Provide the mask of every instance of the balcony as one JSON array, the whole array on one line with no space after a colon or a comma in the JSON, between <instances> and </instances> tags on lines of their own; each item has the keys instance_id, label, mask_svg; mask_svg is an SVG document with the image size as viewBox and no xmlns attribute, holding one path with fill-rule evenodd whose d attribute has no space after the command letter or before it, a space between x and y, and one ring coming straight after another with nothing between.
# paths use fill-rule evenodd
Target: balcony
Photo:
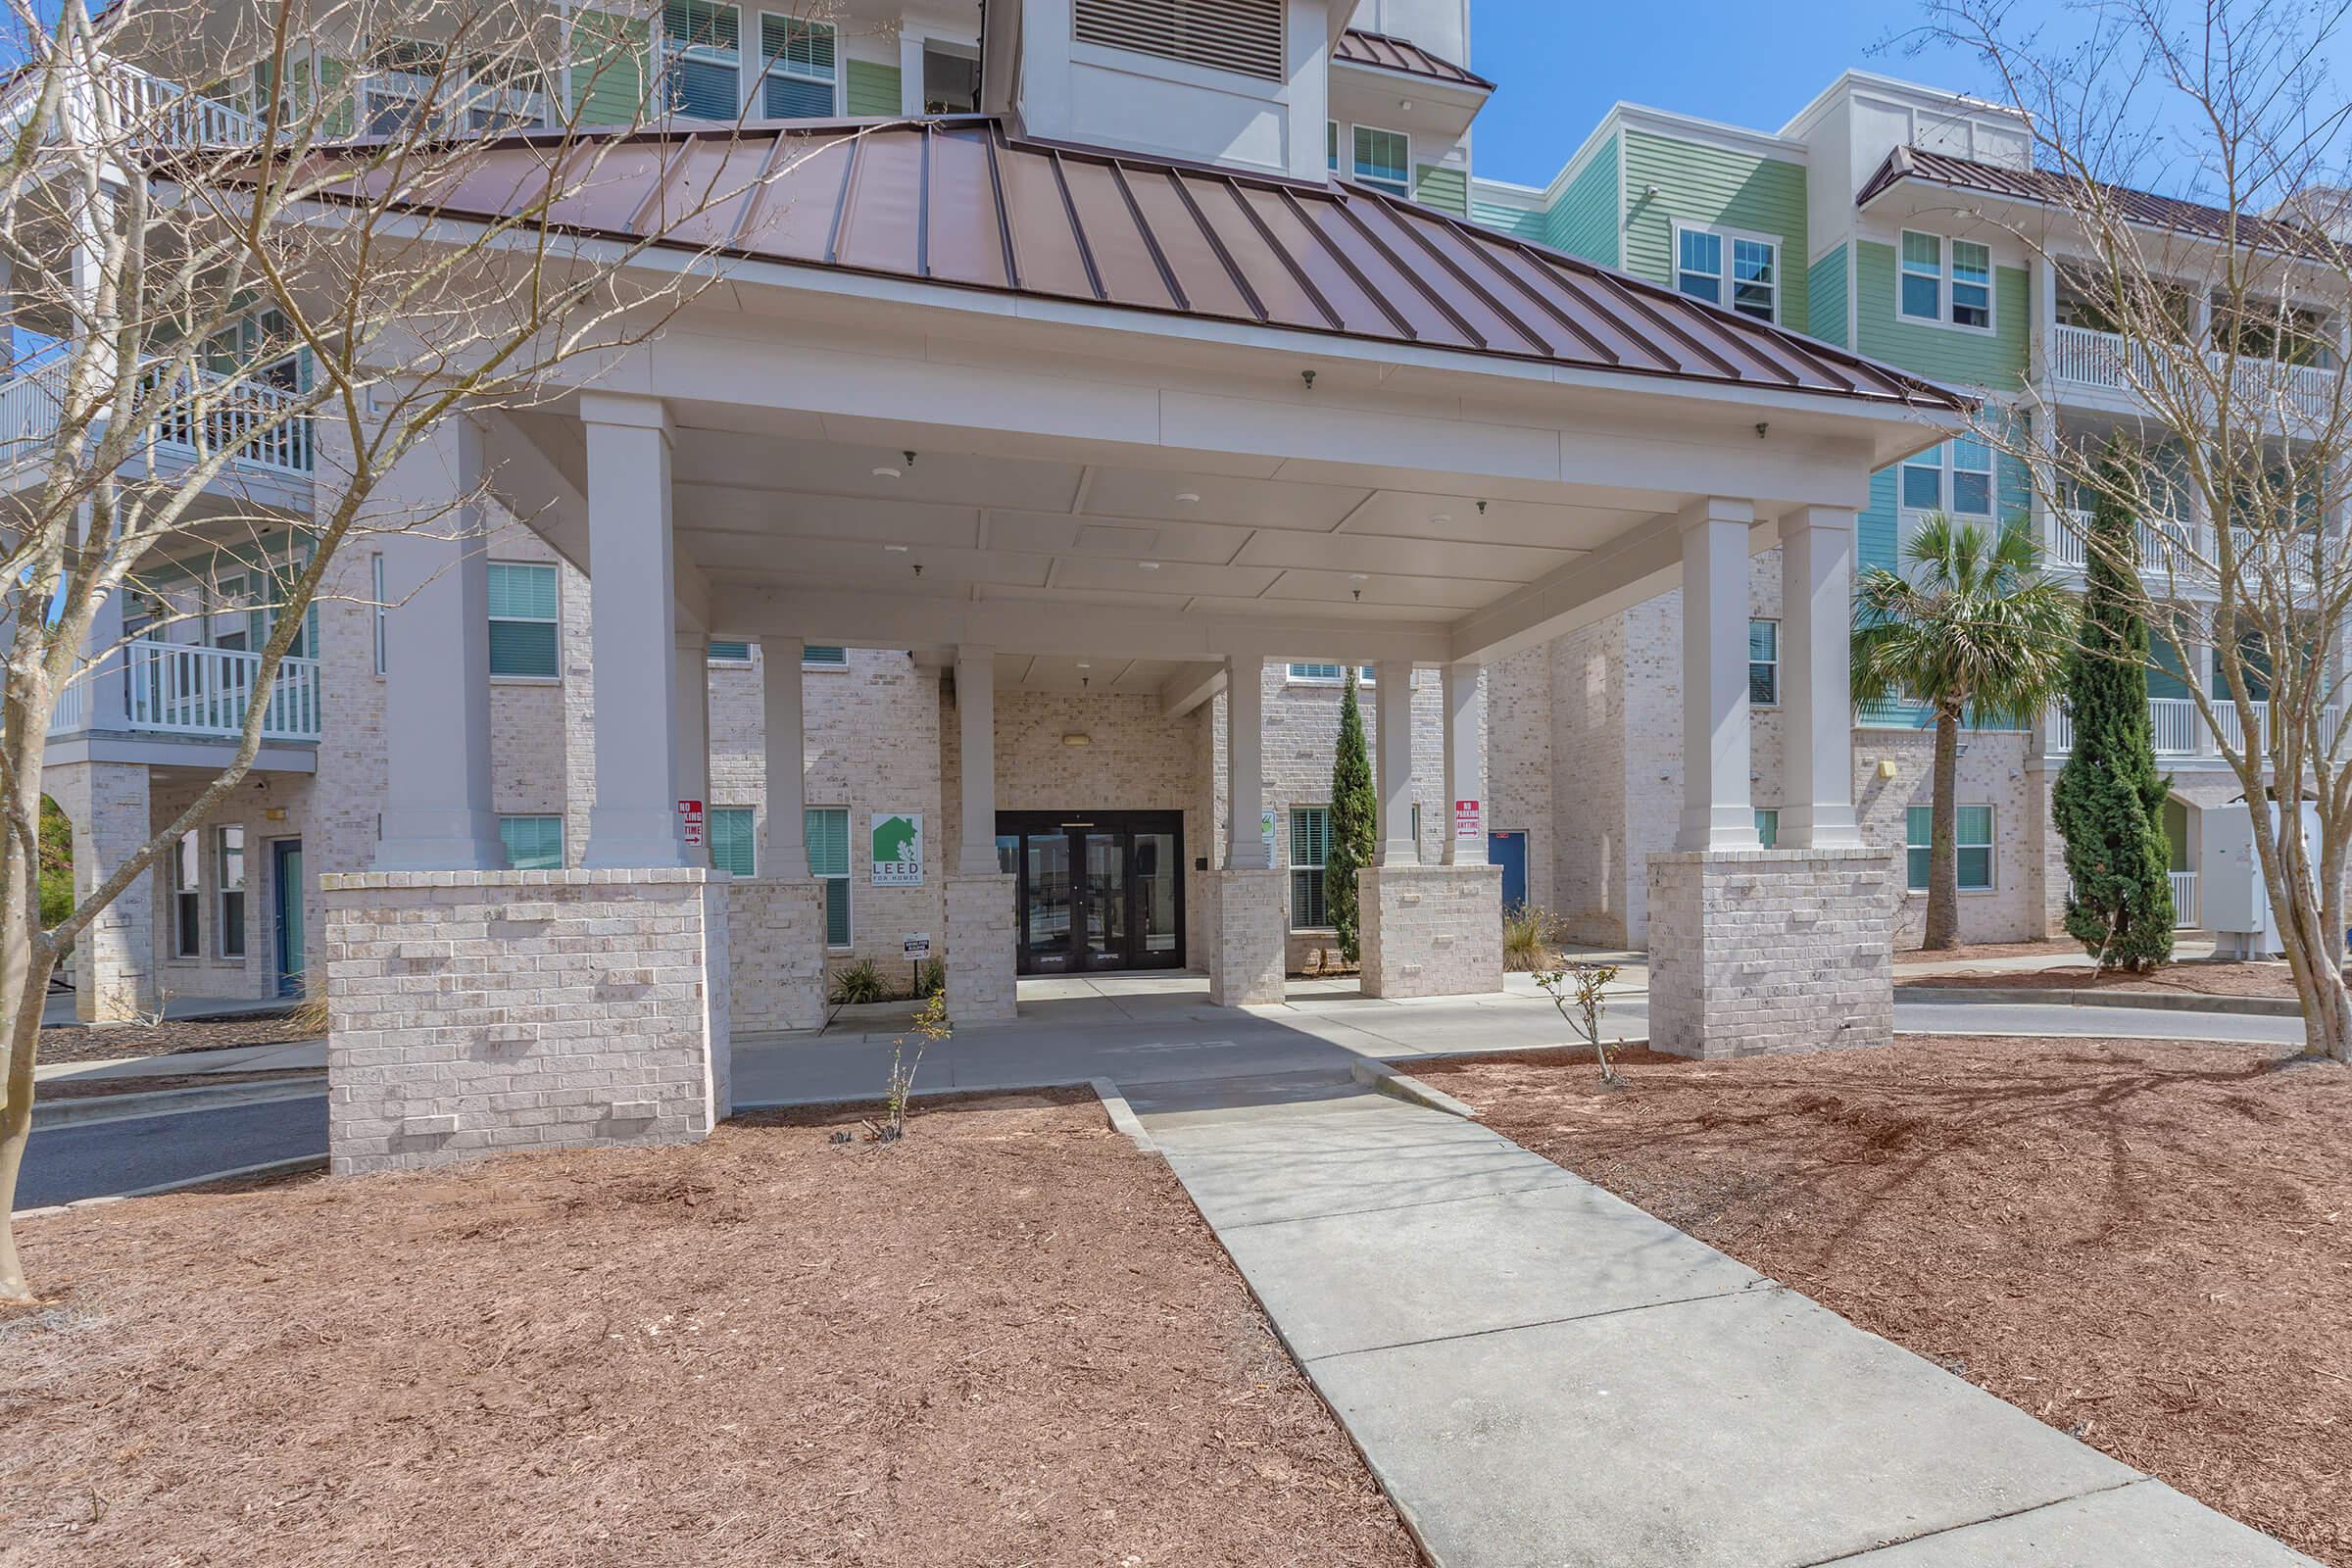
<instances>
[{"instance_id":1,"label":"balcony","mask_svg":"<svg viewBox=\"0 0 2352 1568\"><path fill-rule=\"evenodd\" d=\"M2149 698L2153 749L2158 758L2218 758L2222 753L2192 698ZM2050 710L2045 727L2048 756L2071 754L2074 739L2071 715L2060 705ZM2215 718L2233 751L2243 751L2245 736L2236 706L2226 699L2215 700ZM2267 751L2267 703L2253 704L2258 729L2254 748Z\"/></svg>"},{"instance_id":2,"label":"balcony","mask_svg":"<svg viewBox=\"0 0 2352 1568\"><path fill-rule=\"evenodd\" d=\"M74 115L73 104L101 98L115 125L143 148L251 146L261 140L261 124L253 115L119 61L104 65L97 95L86 92L88 78L76 73L69 78L63 120ZM0 122L13 125L19 116L36 106L43 82L26 74L15 91L0 96ZM74 94L74 78L86 89L77 98Z\"/></svg>"},{"instance_id":3,"label":"balcony","mask_svg":"<svg viewBox=\"0 0 2352 1568\"><path fill-rule=\"evenodd\" d=\"M112 718L97 711L91 693L108 689L86 676L72 683L60 698L49 729L52 736L94 730L229 740L239 737L256 697L261 659L258 653L139 639L127 643L123 655L124 710ZM283 658L267 694L263 737L272 741L317 742L323 732L319 662L313 658Z\"/></svg>"},{"instance_id":4,"label":"balcony","mask_svg":"<svg viewBox=\"0 0 2352 1568\"><path fill-rule=\"evenodd\" d=\"M251 469L308 479L315 467L313 420L293 412L297 395L265 381L202 369L182 370L155 423L152 442L157 456L188 463L204 454L228 448L233 464ZM57 430L63 406L63 367L51 364L0 384L0 469L38 458Z\"/></svg>"},{"instance_id":5,"label":"balcony","mask_svg":"<svg viewBox=\"0 0 2352 1568\"><path fill-rule=\"evenodd\" d=\"M2171 380L2177 371L2164 356L2116 334L2079 326L2057 325L2051 328L2049 375L2060 385L2132 397L2136 387L2174 385L2177 396L2181 390ZM2334 369L2239 356L2234 373L2236 398L2259 407L2281 406L2302 419L2325 420L2332 404L2338 374ZM2217 374L2225 370L2228 357L2216 352L2205 357Z\"/></svg>"},{"instance_id":6,"label":"balcony","mask_svg":"<svg viewBox=\"0 0 2352 1568\"><path fill-rule=\"evenodd\" d=\"M2210 559L2206 530L2186 522L2164 519L2140 519L2134 530L2140 574L2161 579L2169 575L2189 576L2198 570L2197 562ZM2043 544L2048 563L2080 571L2087 566L2091 513L2078 510L2044 514Z\"/></svg>"}]
</instances>

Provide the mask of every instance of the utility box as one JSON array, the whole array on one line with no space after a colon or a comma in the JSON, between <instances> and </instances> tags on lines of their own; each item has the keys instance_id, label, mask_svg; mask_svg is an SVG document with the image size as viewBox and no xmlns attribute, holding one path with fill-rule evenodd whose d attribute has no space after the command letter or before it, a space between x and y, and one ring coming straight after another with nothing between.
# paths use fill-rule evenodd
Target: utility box
<instances>
[{"instance_id":1,"label":"utility box","mask_svg":"<svg viewBox=\"0 0 2352 1568\"><path fill-rule=\"evenodd\" d=\"M2199 893L2201 923L2217 935L2216 958L2274 958L2282 952L2278 921L2255 848L2252 817L2242 801L2203 813ZM2320 835L2317 808L2306 803L2298 808L2308 863L2316 863ZM2274 826L2278 825L2280 807L2275 802L2270 807Z\"/></svg>"}]
</instances>

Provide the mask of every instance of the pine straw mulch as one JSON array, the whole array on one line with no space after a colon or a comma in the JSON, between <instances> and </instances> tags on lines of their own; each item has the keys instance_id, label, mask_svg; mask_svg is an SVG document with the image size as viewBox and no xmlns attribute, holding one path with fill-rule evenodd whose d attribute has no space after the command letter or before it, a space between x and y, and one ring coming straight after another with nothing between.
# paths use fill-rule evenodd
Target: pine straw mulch
<instances>
[{"instance_id":1,"label":"pine straw mulch","mask_svg":"<svg viewBox=\"0 0 2352 1568\"><path fill-rule=\"evenodd\" d=\"M2352 1067L2279 1059L2270 1049L2153 1042L1946 1038L1873 1049L1701 1063L1639 1051L1625 1054L1626 1091L1602 1092L1590 1057L1530 1056L1416 1066L1415 1075L1476 1105L1486 1123L1750 1265L2129 1463L2339 1568L2352 1557Z\"/></svg>"},{"instance_id":2,"label":"pine straw mulch","mask_svg":"<svg viewBox=\"0 0 2352 1568\"><path fill-rule=\"evenodd\" d=\"M1902 977L1898 967L1896 986L1902 988L2100 990L2134 992L2168 992L2235 997L2293 997L2295 993L2289 968L2282 962L2190 960L2136 974L2113 970L2101 972L2086 962L2078 966L2020 971L1984 971Z\"/></svg>"},{"instance_id":3,"label":"pine straw mulch","mask_svg":"<svg viewBox=\"0 0 2352 1568\"><path fill-rule=\"evenodd\" d=\"M728 1124L704 1146L514 1157L488 1165L134 1200L30 1221L20 1228L46 1307L0 1323L0 1563L469 1564L805 1564L1409 1565L1419 1558L1338 1425L1280 1348L1240 1277L1166 1169L1109 1131L1092 1096L1044 1095L927 1107L897 1148L828 1141L853 1116L807 1113Z\"/></svg>"},{"instance_id":4,"label":"pine straw mulch","mask_svg":"<svg viewBox=\"0 0 2352 1568\"><path fill-rule=\"evenodd\" d=\"M324 1094L324 1070L317 1068L286 1068L86 1079L63 1078L41 1081L35 1086L34 1104L68 1100L96 1099L195 1088L210 1088L292 1080L315 1080Z\"/></svg>"},{"instance_id":5,"label":"pine straw mulch","mask_svg":"<svg viewBox=\"0 0 2352 1568\"><path fill-rule=\"evenodd\" d=\"M1970 944L1940 950L1905 949L1893 953L1893 962L1897 968L1916 963L1947 963L1974 959L2021 957L2080 958L2082 955L2081 943L2071 940L2046 940Z\"/></svg>"},{"instance_id":6,"label":"pine straw mulch","mask_svg":"<svg viewBox=\"0 0 2352 1568\"><path fill-rule=\"evenodd\" d=\"M41 1029L36 1060L41 1063L108 1060L261 1045L288 1044L320 1038L322 1031L289 1016L256 1016L237 1018L168 1020L154 1025L52 1026Z\"/></svg>"}]
</instances>

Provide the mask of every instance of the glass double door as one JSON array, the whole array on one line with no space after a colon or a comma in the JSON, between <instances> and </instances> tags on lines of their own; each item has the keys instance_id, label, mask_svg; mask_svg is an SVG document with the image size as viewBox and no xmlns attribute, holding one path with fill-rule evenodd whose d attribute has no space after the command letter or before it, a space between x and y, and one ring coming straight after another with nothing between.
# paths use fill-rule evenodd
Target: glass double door
<instances>
[{"instance_id":1,"label":"glass double door","mask_svg":"<svg viewBox=\"0 0 2352 1568\"><path fill-rule=\"evenodd\" d=\"M1184 960L1181 813L1176 812L1000 813L998 839L1000 864L1016 877L1017 969L1024 975L1183 967Z\"/></svg>"}]
</instances>

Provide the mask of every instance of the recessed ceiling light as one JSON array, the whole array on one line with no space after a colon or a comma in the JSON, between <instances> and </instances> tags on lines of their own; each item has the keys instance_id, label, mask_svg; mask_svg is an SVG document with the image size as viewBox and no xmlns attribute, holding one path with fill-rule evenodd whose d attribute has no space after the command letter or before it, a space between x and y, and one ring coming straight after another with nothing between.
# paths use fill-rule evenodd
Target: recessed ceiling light
<instances>
[{"instance_id":1,"label":"recessed ceiling light","mask_svg":"<svg viewBox=\"0 0 2352 1568\"><path fill-rule=\"evenodd\" d=\"M1444 526L1452 524L1453 519L1450 514L1439 514L1431 516L1430 520L1433 525Z\"/></svg>"},{"instance_id":2,"label":"recessed ceiling light","mask_svg":"<svg viewBox=\"0 0 2352 1568\"><path fill-rule=\"evenodd\" d=\"M1199 492L1185 491L1177 494L1174 499L1180 504L1198 504L1202 499Z\"/></svg>"},{"instance_id":3,"label":"recessed ceiling light","mask_svg":"<svg viewBox=\"0 0 2352 1568\"><path fill-rule=\"evenodd\" d=\"M1078 661L1077 667L1082 670L1092 669L1091 662L1086 661Z\"/></svg>"},{"instance_id":4,"label":"recessed ceiling light","mask_svg":"<svg viewBox=\"0 0 2352 1568\"><path fill-rule=\"evenodd\" d=\"M891 466L877 466L870 470L873 476L895 480L903 477L903 471L900 467Z\"/></svg>"},{"instance_id":5,"label":"recessed ceiling light","mask_svg":"<svg viewBox=\"0 0 2352 1568\"><path fill-rule=\"evenodd\" d=\"M887 544L882 547L888 553L904 554L908 553L909 547L903 544Z\"/></svg>"},{"instance_id":6,"label":"recessed ceiling light","mask_svg":"<svg viewBox=\"0 0 2352 1568\"><path fill-rule=\"evenodd\" d=\"M1154 571L1160 568L1161 563L1154 561L1147 561L1138 563L1140 570Z\"/></svg>"},{"instance_id":7,"label":"recessed ceiling light","mask_svg":"<svg viewBox=\"0 0 2352 1568\"><path fill-rule=\"evenodd\" d=\"M1349 574L1349 580L1353 582L1363 582L1368 580L1368 575L1364 573L1358 572Z\"/></svg>"}]
</instances>

